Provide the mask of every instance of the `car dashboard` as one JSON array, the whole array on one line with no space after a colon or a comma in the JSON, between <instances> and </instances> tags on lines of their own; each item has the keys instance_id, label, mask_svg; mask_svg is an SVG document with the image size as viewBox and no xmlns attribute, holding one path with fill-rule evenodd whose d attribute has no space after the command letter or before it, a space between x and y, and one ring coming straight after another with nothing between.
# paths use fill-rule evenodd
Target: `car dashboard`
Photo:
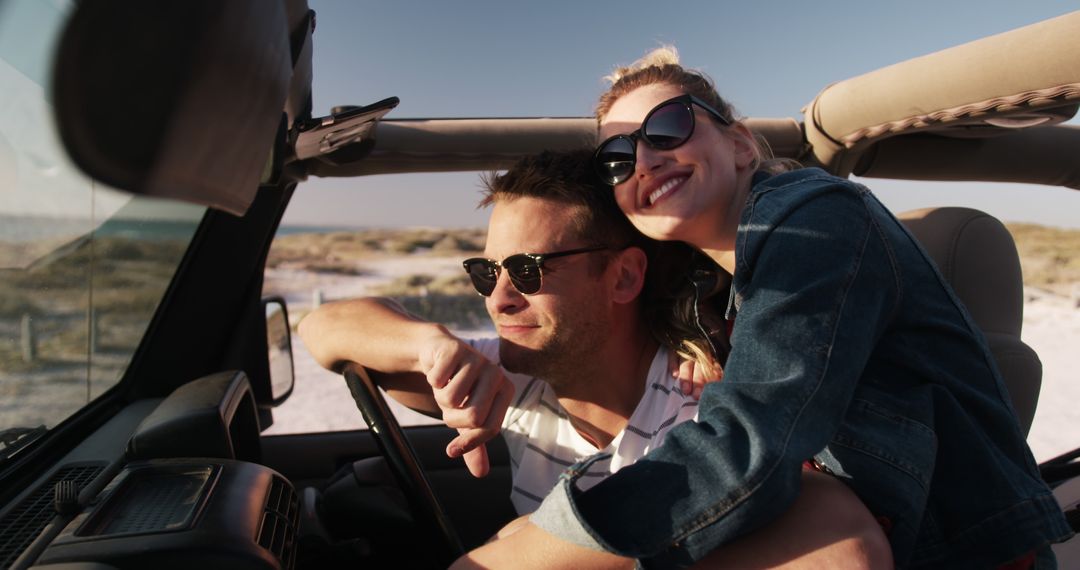
<instances>
[{"instance_id":1,"label":"car dashboard","mask_svg":"<svg viewBox=\"0 0 1080 570\"><path fill-rule=\"evenodd\" d=\"M224 371L186 384L164 399L137 401L111 419L0 515L0 534L3 538L5 567L20 568L62 563L90 568L127 567L189 568L193 566L243 568L293 568L295 563L300 508L297 491L285 477L259 463L259 438L255 402L245 373ZM130 434L123 450L109 442L125 441L124 432Z\"/></svg>"}]
</instances>

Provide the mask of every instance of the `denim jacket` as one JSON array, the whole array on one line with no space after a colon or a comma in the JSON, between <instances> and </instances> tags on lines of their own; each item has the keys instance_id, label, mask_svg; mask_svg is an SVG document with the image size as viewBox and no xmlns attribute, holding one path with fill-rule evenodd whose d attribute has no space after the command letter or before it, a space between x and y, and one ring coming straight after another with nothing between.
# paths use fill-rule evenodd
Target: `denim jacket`
<instances>
[{"instance_id":1,"label":"denim jacket","mask_svg":"<svg viewBox=\"0 0 1080 570\"><path fill-rule=\"evenodd\" d=\"M647 567L686 566L717 547L768 523L787 509L797 496L803 462L812 458L852 488L874 515L892 522L888 533L897 567L991 568L1036 550L1052 558L1046 545L1072 535L1059 506L1040 477L985 339L919 244L866 188L813 168L771 176L758 175L741 217L735 248L736 265L727 317L736 319L723 381L706 386L699 405L699 420L674 427L663 446L589 490L580 493L573 484L577 470L571 467L531 520L565 540L635 558Z\"/></svg>"}]
</instances>

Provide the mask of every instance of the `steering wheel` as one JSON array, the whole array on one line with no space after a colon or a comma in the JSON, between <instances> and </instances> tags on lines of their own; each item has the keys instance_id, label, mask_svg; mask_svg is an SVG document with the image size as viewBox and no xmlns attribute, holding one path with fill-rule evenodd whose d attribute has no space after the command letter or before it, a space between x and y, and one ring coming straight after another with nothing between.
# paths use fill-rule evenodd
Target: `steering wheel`
<instances>
[{"instance_id":1,"label":"steering wheel","mask_svg":"<svg viewBox=\"0 0 1080 570\"><path fill-rule=\"evenodd\" d=\"M364 367L351 363L344 371L344 377L351 393L391 470L401 487L420 523L442 539L443 547L439 554L444 567L449 565L465 552L460 539L441 505L420 465L416 452L405 436L397 420L390 410L384 398Z\"/></svg>"}]
</instances>

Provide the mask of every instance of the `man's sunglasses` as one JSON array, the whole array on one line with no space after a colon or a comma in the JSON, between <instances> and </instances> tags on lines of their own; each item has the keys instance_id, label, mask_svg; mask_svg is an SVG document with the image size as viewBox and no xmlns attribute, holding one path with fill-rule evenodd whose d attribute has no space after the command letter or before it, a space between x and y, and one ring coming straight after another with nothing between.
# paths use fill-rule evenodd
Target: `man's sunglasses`
<instances>
[{"instance_id":1,"label":"man's sunglasses","mask_svg":"<svg viewBox=\"0 0 1080 570\"><path fill-rule=\"evenodd\" d=\"M608 184L613 186L628 180L633 174L636 164L636 141L641 140L653 148L660 150L671 150L683 144L693 135L695 124L694 104L702 108L723 125L730 125L731 121L703 100L690 94L685 94L660 103L647 114L639 129L631 133L612 136L598 146L594 156L594 164L599 175Z\"/></svg>"},{"instance_id":2,"label":"man's sunglasses","mask_svg":"<svg viewBox=\"0 0 1080 570\"><path fill-rule=\"evenodd\" d=\"M612 249L606 246L593 246L563 251L540 254L522 253L509 256L501 262L485 258L472 258L464 260L463 265L478 293L483 296L490 296L495 288L501 268L505 268L514 287L522 294L529 295L539 292L542 285L542 277L545 260L608 249Z\"/></svg>"}]
</instances>

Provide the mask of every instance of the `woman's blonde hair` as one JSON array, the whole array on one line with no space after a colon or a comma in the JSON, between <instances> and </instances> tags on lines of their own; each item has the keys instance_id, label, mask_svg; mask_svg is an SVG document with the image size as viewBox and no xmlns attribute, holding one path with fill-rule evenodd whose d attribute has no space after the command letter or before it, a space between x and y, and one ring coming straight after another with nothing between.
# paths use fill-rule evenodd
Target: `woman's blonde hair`
<instances>
[{"instance_id":1,"label":"woman's blonde hair","mask_svg":"<svg viewBox=\"0 0 1080 570\"><path fill-rule=\"evenodd\" d=\"M730 285L730 276L706 256L682 241L658 242L650 259L643 296L643 315L648 327L657 341L683 358L694 362L712 377L725 362L730 348L726 333L723 315Z\"/></svg>"},{"instance_id":2,"label":"woman's blonde hair","mask_svg":"<svg viewBox=\"0 0 1080 570\"><path fill-rule=\"evenodd\" d=\"M681 356L708 370L717 365L724 366L730 347L722 317L731 277L706 256L679 242L663 242L661 251L650 262L651 285L647 287L648 297L644 303L646 320L658 341ZM640 87L656 84L667 84L706 102L733 124L739 120L732 105L719 95L712 80L702 72L682 67L676 47L664 44L630 65L617 67L606 79L612 85L599 99L595 112L598 123L603 120L617 100ZM754 133L755 169L777 173L802 167L791 159L776 159L764 138ZM663 267L656 267L655 260L663 260ZM727 127L714 122L721 129Z\"/></svg>"},{"instance_id":3,"label":"woman's blonde hair","mask_svg":"<svg viewBox=\"0 0 1080 570\"><path fill-rule=\"evenodd\" d=\"M676 87L684 93L693 95L705 101L731 123L738 122L734 107L720 96L712 80L701 71L686 68L681 65L677 49L670 45L663 45L651 51L630 65L617 67L611 74L604 78L612 85L599 99L595 113L598 122L602 121L619 98L641 87L656 84L666 84ZM764 138L754 132L755 169L776 173L801 168L800 164L792 159L776 159ZM726 128L718 123L717 128Z\"/></svg>"}]
</instances>

